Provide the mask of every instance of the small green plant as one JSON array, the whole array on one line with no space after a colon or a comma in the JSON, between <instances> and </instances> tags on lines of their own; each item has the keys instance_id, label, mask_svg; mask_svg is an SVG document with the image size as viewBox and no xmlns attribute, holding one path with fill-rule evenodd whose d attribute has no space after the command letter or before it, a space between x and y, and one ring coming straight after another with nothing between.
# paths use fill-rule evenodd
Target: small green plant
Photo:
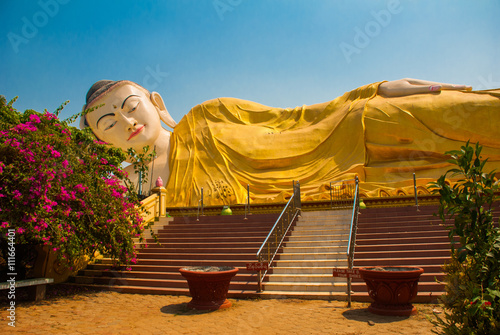
<instances>
[{"instance_id":1,"label":"small green plant","mask_svg":"<svg viewBox=\"0 0 500 335\"><path fill-rule=\"evenodd\" d=\"M130 147L127 152L129 159L134 167L134 171L139 177L137 184L137 193L142 197L142 185L147 184L149 171L148 164L153 161L156 154L155 147L150 153L149 146L150 145L146 145L141 153Z\"/></svg>"},{"instance_id":2,"label":"small green plant","mask_svg":"<svg viewBox=\"0 0 500 335\"><path fill-rule=\"evenodd\" d=\"M446 293L441 299L445 309L444 318L437 317L432 321L438 328L438 334L500 334L500 232L498 226L493 223L492 207L498 187L495 181L495 172L483 173L487 160L481 160L481 152L482 148L478 143L474 148L467 143L461 150L446 152L451 158L450 163L457 165L430 185L434 193L440 194L440 202L439 215L443 222L448 218L453 218L453 225L448 227L451 244L451 260L444 268L446 275ZM450 177L459 178L457 182L450 186L446 179L449 173Z\"/></svg>"}]
</instances>

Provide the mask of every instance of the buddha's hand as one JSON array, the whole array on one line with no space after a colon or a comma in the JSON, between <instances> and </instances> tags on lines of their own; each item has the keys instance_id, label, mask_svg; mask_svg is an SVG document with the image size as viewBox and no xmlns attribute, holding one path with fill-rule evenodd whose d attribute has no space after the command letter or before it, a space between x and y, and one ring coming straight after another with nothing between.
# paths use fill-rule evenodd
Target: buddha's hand
<instances>
[{"instance_id":1,"label":"buddha's hand","mask_svg":"<svg viewBox=\"0 0 500 335\"><path fill-rule=\"evenodd\" d=\"M415 94L420 94L438 92L444 90L464 90L468 91L472 90L472 86L461 85L457 85L441 83L408 78L397 80L383 83L379 86L378 93L383 96L388 97L397 97L410 95Z\"/></svg>"}]
</instances>

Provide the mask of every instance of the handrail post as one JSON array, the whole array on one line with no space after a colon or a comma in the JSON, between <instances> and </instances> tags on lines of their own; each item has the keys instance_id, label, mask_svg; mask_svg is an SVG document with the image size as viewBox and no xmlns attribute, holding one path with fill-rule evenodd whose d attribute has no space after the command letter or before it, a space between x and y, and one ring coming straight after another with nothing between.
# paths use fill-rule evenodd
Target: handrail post
<instances>
[{"instance_id":1,"label":"handrail post","mask_svg":"<svg viewBox=\"0 0 500 335\"><path fill-rule=\"evenodd\" d=\"M200 213L200 208L201 198L198 202L197 211L197 217L196 221L199 221Z\"/></svg>"},{"instance_id":2,"label":"handrail post","mask_svg":"<svg viewBox=\"0 0 500 335\"><path fill-rule=\"evenodd\" d=\"M249 216L251 214L250 211L250 188L248 183L247 185L247 198L248 212Z\"/></svg>"},{"instance_id":3,"label":"handrail post","mask_svg":"<svg viewBox=\"0 0 500 335\"><path fill-rule=\"evenodd\" d=\"M260 269L258 272L258 291L257 291L258 293L262 292L262 280L261 275L262 277L262 272Z\"/></svg>"},{"instance_id":4,"label":"handrail post","mask_svg":"<svg viewBox=\"0 0 500 335\"><path fill-rule=\"evenodd\" d=\"M413 173L414 189L415 202L417 209L418 212L419 210L417 190L416 181L416 177L415 173Z\"/></svg>"},{"instance_id":5,"label":"handrail post","mask_svg":"<svg viewBox=\"0 0 500 335\"><path fill-rule=\"evenodd\" d=\"M201 187L201 215L204 216L204 198L203 200L204 196L203 187Z\"/></svg>"},{"instance_id":6,"label":"handrail post","mask_svg":"<svg viewBox=\"0 0 500 335\"><path fill-rule=\"evenodd\" d=\"M247 220L247 214L250 215L250 199L249 184L247 184L247 197L245 207L245 215L244 220Z\"/></svg>"},{"instance_id":7,"label":"handrail post","mask_svg":"<svg viewBox=\"0 0 500 335\"><path fill-rule=\"evenodd\" d=\"M333 207L333 193L332 186L332 182L330 182L330 201L331 199L330 203L332 209Z\"/></svg>"}]
</instances>

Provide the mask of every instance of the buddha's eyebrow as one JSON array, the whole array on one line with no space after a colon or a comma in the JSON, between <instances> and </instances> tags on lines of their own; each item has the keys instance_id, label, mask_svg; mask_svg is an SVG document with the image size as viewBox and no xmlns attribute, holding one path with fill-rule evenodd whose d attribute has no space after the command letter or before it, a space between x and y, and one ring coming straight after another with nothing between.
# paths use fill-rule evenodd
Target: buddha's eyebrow
<instances>
[{"instance_id":1,"label":"buddha's eyebrow","mask_svg":"<svg viewBox=\"0 0 500 335\"><path fill-rule=\"evenodd\" d=\"M111 116L115 116L115 114L113 113L109 113L107 114L106 114L100 117L97 122L96 125L97 128L98 126L98 125L102 118L103 119L104 117Z\"/></svg>"},{"instance_id":2,"label":"buddha's eyebrow","mask_svg":"<svg viewBox=\"0 0 500 335\"><path fill-rule=\"evenodd\" d=\"M125 98L122 104L121 109L123 109L124 105L127 100L128 98L129 100L129 98L134 96L139 97L138 95L130 95L126 98Z\"/></svg>"}]
</instances>

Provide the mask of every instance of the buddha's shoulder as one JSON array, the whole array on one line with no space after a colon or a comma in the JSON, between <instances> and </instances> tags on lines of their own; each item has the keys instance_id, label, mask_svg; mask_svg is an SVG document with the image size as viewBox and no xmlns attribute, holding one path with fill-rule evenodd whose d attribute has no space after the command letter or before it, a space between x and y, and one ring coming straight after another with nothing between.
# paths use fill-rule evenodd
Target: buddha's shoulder
<instances>
[{"instance_id":1,"label":"buddha's shoulder","mask_svg":"<svg viewBox=\"0 0 500 335\"><path fill-rule=\"evenodd\" d=\"M222 97L220 98L212 99L204 102L193 107L189 113L197 113L201 111L209 111L213 112L245 110L249 111L253 110L257 111L268 110L272 108L252 101L243 99L228 97Z\"/></svg>"}]
</instances>

